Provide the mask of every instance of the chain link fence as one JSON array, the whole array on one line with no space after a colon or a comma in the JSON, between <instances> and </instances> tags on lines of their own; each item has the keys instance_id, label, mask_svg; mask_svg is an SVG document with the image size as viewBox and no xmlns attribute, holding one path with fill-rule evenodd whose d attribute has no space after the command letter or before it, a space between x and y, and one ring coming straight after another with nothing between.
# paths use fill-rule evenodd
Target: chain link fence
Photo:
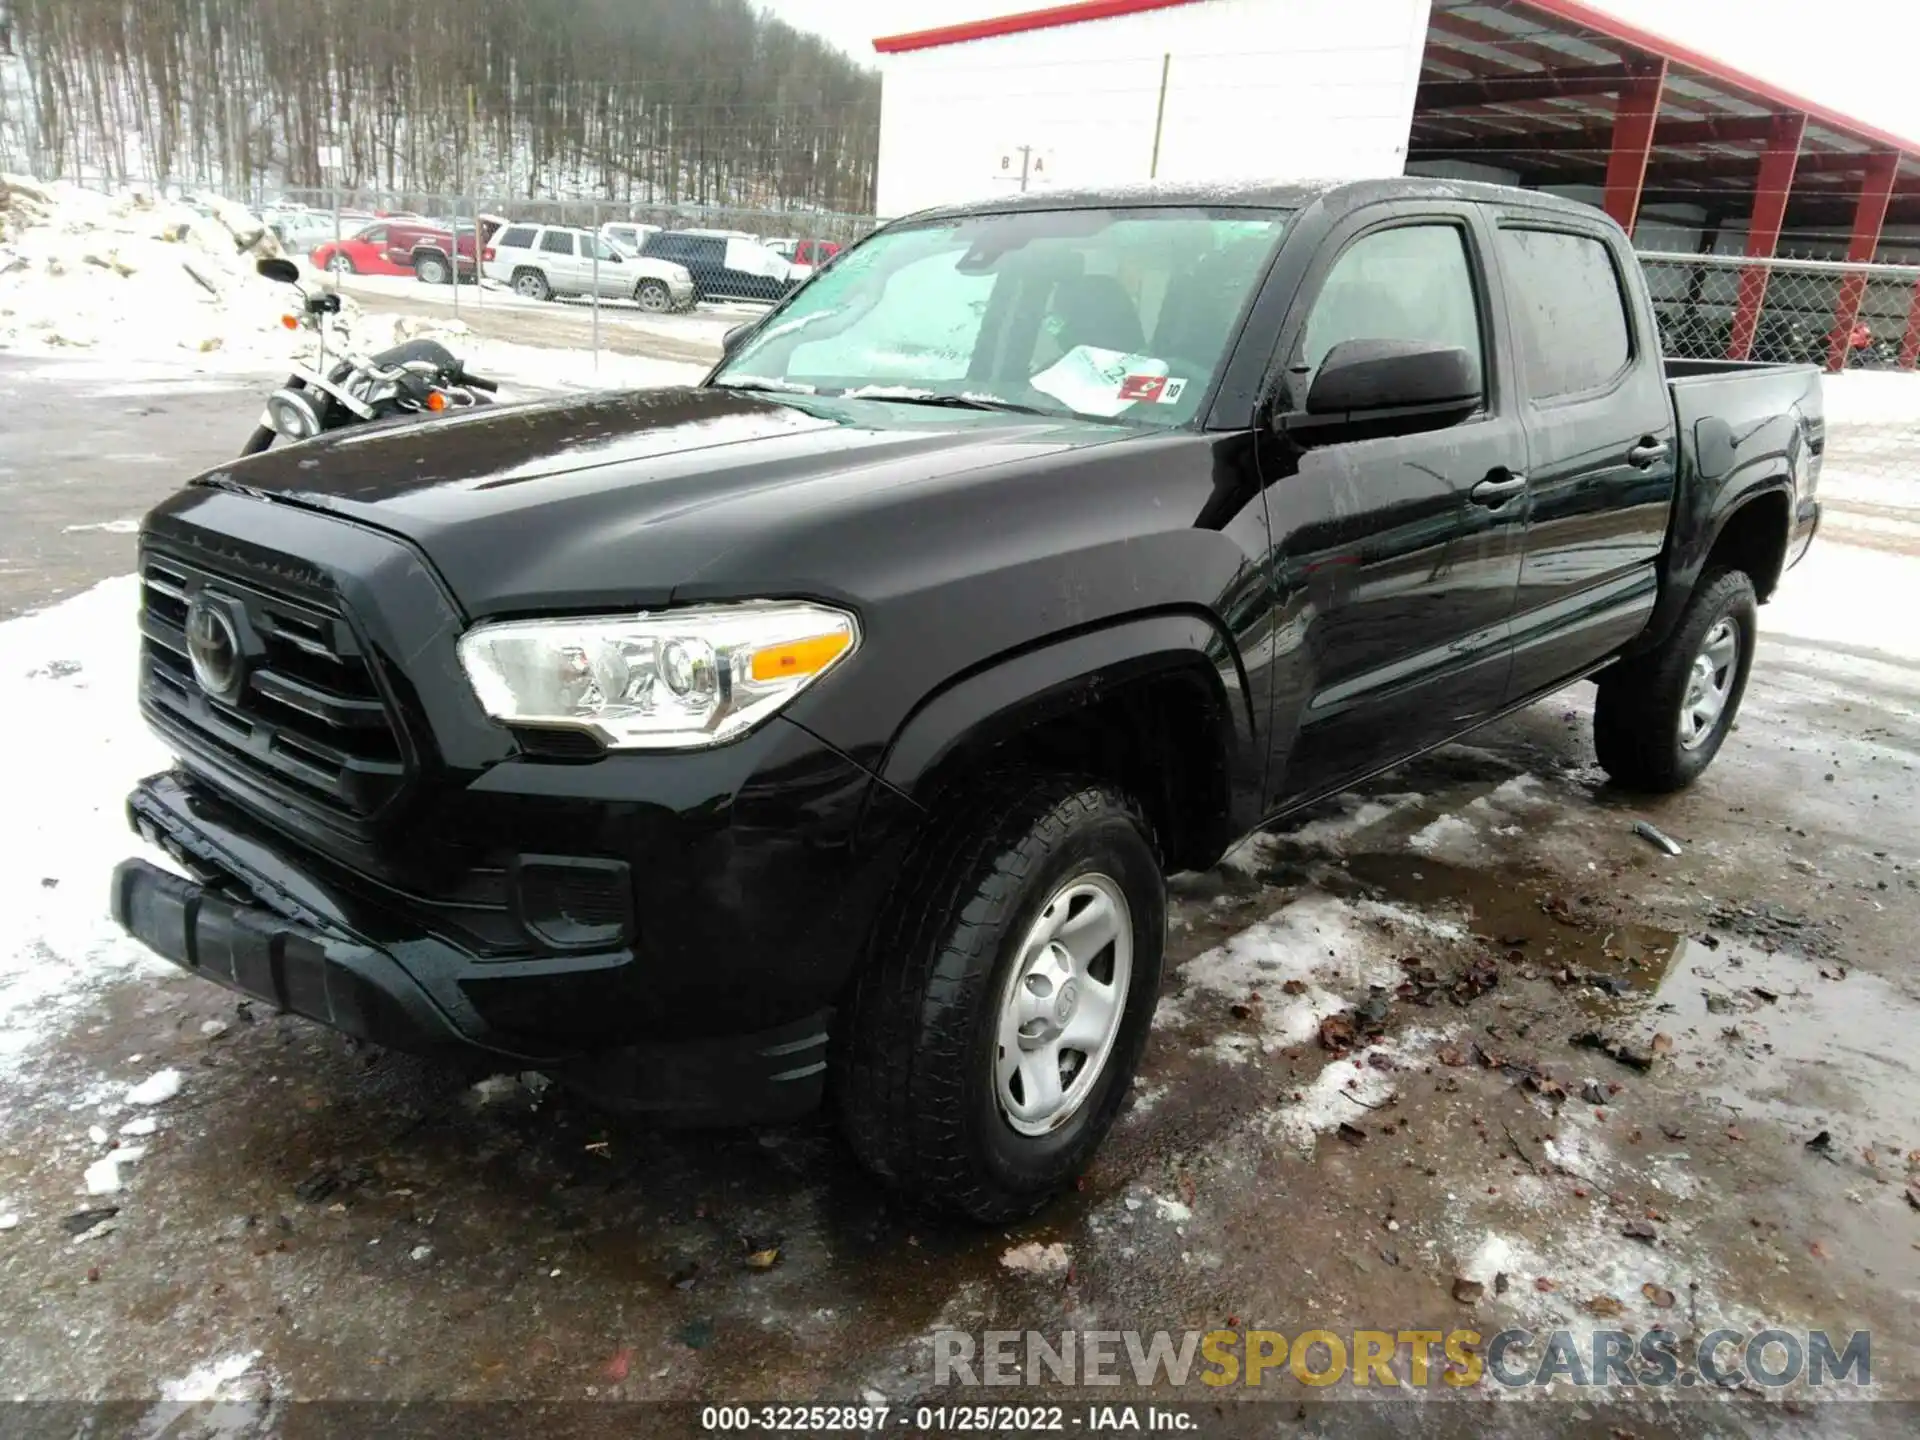
<instances>
[{"instance_id":1,"label":"chain link fence","mask_svg":"<svg viewBox=\"0 0 1920 1440\"><path fill-rule=\"evenodd\" d=\"M1665 354L1677 358L1817 365L1828 371L1822 393L1829 428L1821 484L1826 534L1855 543L1920 555L1920 327L1920 266L1866 265L1814 260L1753 260L1736 256L1647 253L1640 257L1649 281Z\"/></svg>"}]
</instances>

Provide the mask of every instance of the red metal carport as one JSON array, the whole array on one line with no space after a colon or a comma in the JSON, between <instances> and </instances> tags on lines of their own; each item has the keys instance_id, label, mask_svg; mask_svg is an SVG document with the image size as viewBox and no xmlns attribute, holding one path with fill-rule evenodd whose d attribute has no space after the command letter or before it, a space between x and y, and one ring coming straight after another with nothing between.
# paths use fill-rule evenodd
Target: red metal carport
<instances>
[{"instance_id":1,"label":"red metal carport","mask_svg":"<svg viewBox=\"0 0 1920 1440\"><path fill-rule=\"evenodd\" d=\"M1844 236L1846 261L1873 262L1889 224L1920 225L1920 145L1821 106L1573 0L1434 0L1409 146L1410 167L1433 161L1474 162L1514 173L1524 186L1599 186L1606 210L1631 231L1645 206L1685 204L1706 213L1711 226L1745 222L1747 256L1772 258L1783 233ZM1757 265L1743 275L1728 353L1745 359L1765 297L1769 271ZM1840 369L1860 307L1865 278L1851 275L1840 287L1828 363ZM1899 361L1910 370L1920 356L1920 287L1916 287Z\"/></svg>"}]
</instances>

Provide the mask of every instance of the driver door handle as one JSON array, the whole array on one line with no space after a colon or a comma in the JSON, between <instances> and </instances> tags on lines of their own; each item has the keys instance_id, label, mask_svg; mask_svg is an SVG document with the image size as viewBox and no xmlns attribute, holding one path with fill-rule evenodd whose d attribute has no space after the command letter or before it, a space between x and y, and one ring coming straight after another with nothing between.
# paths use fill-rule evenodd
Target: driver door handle
<instances>
[{"instance_id":1,"label":"driver door handle","mask_svg":"<svg viewBox=\"0 0 1920 1440\"><path fill-rule=\"evenodd\" d=\"M1524 491L1527 484L1527 476L1502 469L1494 472L1470 489L1469 496L1474 503L1491 508L1497 508Z\"/></svg>"},{"instance_id":2,"label":"driver door handle","mask_svg":"<svg viewBox=\"0 0 1920 1440\"><path fill-rule=\"evenodd\" d=\"M1628 449L1627 456L1628 463L1634 467L1645 469L1666 458L1670 450L1666 443L1653 440L1650 438Z\"/></svg>"}]
</instances>

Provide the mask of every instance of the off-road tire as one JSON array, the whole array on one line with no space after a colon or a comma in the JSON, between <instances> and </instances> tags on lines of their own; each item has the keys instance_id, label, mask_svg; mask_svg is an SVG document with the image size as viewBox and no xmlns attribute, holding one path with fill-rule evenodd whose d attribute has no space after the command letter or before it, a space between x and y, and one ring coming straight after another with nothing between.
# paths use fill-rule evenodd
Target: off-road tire
<instances>
[{"instance_id":1,"label":"off-road tire","mask_svg":"<svg viewBox=\"0 0 1920 1440\"><path fill-rule=\"evenodd\" d=\"M655 314L671 313L675 307L668 286L659 280L642 280L635 288L634 301L645 312Z\"/></svg>"},{"instance_id":2,"label":"off-road tire","mask_svg":"<svg viewBox=\"0 0 1920 1440\"><path fill-rule=\"evenodd\" d=\"M870 951L835 1025L831 1085L841 1128L856 1155L877 1175L916 1201L983 1221L1000 1222L1031 1213L1081 1174L1124 1102L1145 1045L1158 998L1165 931L1165 885L1150 825L1135 802L1105 782L1072 776L1019 774L972 785L965 798L939 808L914 845L876 927ZM1133 928L1132 971L1119 1029L1099 1079L1077 1111L1045 1136L1022 1135L1007 1124L996 1097L992 1068L1000 997L1010 968L1042 904L1073 876L1096 873L1112 878L1125 896Z\"/></svg>"},{"instance_id":3,"label":"off-road tire","mask_svg":"<svg viewBox=\"0 0 1920 1440\"><path fill-rule=\"evenodd\" d=\"M543 301L552 299L554 293L548 280L541 271L531 268L523 268L513 274L511 284L514 293L523 297ZM537 283L523 289L523 284L529 280Z\"/></svg>"},{"instance_id":4,"label":"off-road tire","mask_svg":"<svg viewBox=\"0 0 1920 1440\"><path fill-rule=\"evenodd\" d=\"M1677 624L1659 647L1605 670L1599 679L1593 725L1597 758L1612 780L1625 789L1656 794L1677 791L1692 783L1708 767L1734 724L1750 672L1757 635L1757 602L1751 579L1743 570L1715 569L1702 574ZM1680 740L1681 708L1695 660L1714 626L1730 617L1739 632L1739 653L1730 693L1714 728L1696 748L1686 750Z\"/></svg>"}]
</instances>

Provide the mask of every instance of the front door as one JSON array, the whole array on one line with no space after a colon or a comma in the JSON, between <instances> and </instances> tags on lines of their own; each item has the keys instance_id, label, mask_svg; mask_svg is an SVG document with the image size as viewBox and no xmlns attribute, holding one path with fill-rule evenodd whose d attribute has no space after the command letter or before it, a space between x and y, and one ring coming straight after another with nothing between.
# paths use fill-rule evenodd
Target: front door
<instances>
[{"instance_id":1,"label":"front door","mask_svg":"<svg viewBox=\"0 0 1920 1440\"><path fill-rule=\"evenodd\" d=\"M1675 486L1676 427L1651 313L1636 314L1620 269L1634 262L1611 229L1557 215L1535 217L1521 210L1501 217L1497 246L1527 400L1532 501L1514 621L1515 651L1509 697L1517 702L1596 665L1642 630L1657 599L1658 572Z\"/></svg>"},{"instance_id":2,"label":"front door","mask_svg":"<svg viewBox=\"0 0 1920 1440\"><path fill-rule=\"evenodd\" d=\"M1362 213L1303 286L1305 320L1289 326L1281 408L1299 409L1322 360L1335 345L1349 340L1402 340L1458 346L1478 364L1484 395L1474 414L1443 429L1359 439L1274 437L1263 442L1274 554L1276 664L1270 778L1283 807L1330 792L1496 713L1506 695L1512 606L1521 562L1526 506L1526 438L1512 381L1496 362L1504 318L1486 281L1488 232L1471 206L1408 213L1402 206Z\"/></svg>"}]
</instances>

